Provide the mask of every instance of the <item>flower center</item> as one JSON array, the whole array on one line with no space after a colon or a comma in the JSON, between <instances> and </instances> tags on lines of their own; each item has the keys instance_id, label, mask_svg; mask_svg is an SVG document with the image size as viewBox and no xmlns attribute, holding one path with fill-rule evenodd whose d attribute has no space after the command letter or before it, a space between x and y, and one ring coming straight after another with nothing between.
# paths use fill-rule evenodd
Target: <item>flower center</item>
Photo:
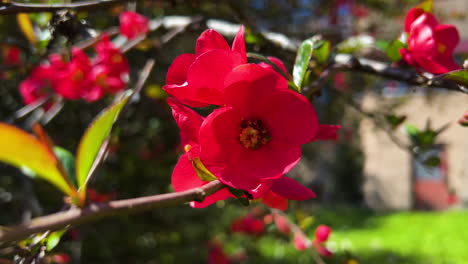
<instances>
[{"instance_id":1,"label":"flower center","mask_svg":"<svg viewBox=\"0 0 468 264\"><path fill-rule=\"evenodd\" d=\"M441 43L438 43L437 46L438 51L440 54L444 54L446 50L447 47L445 47L447 46Z\"/></svg>"},{"instance_id":2,"label":"flower center","mask_svg":"<svg viewBox=\"0 0 468 264\"><path fill-rule=\"evenodd\" d=\"M247 120L243 119L240 124L240 129L239 140L242 145L247 149L252 149L254 150L267 143L271 140L271 136L269 134L267 130L264 126L261 120Z\"/></svg>"}]
</instances>

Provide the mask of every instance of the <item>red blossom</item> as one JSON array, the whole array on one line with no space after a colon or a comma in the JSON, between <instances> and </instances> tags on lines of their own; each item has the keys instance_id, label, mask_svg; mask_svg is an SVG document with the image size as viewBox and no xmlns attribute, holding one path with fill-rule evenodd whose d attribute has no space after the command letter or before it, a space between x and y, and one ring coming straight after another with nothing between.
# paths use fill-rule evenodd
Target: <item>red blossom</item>
<instances>
[{"instance_id":1,"label":"red blossom","mask_svg":"<svg viewBox=\"0 0 468 264\"><path fill-rule=\"evenodd\" d=\"M209 245L208 258L207 264L229 264L230 262L228 257L224 251L223 248L222 244L219 243L215 244L213 243Z\"/></svg>"},{"instance_id":2,"label":"red blossom","mask_svg":"<svg viewBox=\"0 0 468 264\"><path fill-rule=\"evenodd\" d=\"M296 233L294 236L293 243L295 248L298 250L302 251L306 249L307 247L307 238L305 238L302 234Z\"/></svg>"},{"instance_id":3,"label":"red blossom","mask_svg":"<svg viewBox=\"0 0 468 264\"><path fill-rule=\"evenodd\" d=\"M32 103L39 99L43 98L47 96L51 93L51 89L52 79L51 70L49 66L41 65L33 69L29 77L21 82L19 86L19 90L25 104L27 105Z\"/></svg>"},{"instance_id":4,"label":"red blossom","mask_svg":"<svg viewBox=\"0 0 468 264\"><path fill-rule=\"evenodd\" d=\"M121 77L123 75L128 74L129 70L129 66L127 60L120 49L116 48L109 39L108 35L102 35L100 42L96 44L97 61L94 63L97 65L104 65L108 67L110 75L115 76Z\"/></svg>"},{"instance_id":5,"label":"red blossom","mask_svg":"<svg viewBox=\"0 0 468 264\"><path fill-rule=\"evenodd\" d=\"M20 62L21 55L21 51L18 47L14 46L5 46L2 51L2 55L5 65L10 66L18 65Z\"/></svg>"},{"instance_id":6,"label":"red blossom","mask_svg":"<svg viewBox=\"0 0 468 264\"><path fill-rule=\"evenodd\" d=\"M65 264L70 262L71 261L71 257L68 254L64 253L58 253L52 256L52 260L54 263L61 264Z\"/></svg>"},{"instance_id":7,"label":"red blossom","mask_svg":"<svg viewBox=\"0 0 468 264\"><path fill-rule=\"evenodd\" d=\"M225 79L229 72L238 65L245 64L247 60L244 39L244 28L241 27L234 40L231 49L223 37L217 32L211 29L204 31L197 40L195 50L195 54L182 54L175 59L169 68L166 77L166 84L163 88L166 92L188 105L195 107L205 106L210 104L219 105L223 105L224 95L224 87Z\"/></svg>"},{"instance_id":8,"label":"red blossom","mask_svg":"<svg viewBox=\"0 0 468 264\"><path fill-rule=\"evenodd\" d=\"M87 196L89 200L93 202L100 203L107 202L115 199L117 195L115 192L105 193L100 193L95 190L96 189L88 188L87 191Z\"/></svg>"},{"instance_id":9,"label":"red blossom","mask_svg":"<svg viewBox=\"0 0 468 264\"><path fill-rule=\"evenodd\" d=\"M134 12L128 11L124 12L122 12L119 17L120 23L120 30L121 34L125 36L129 39L132 39L139 35L144 34L149 30L148 25L149 21L146 17Z\"/></svg>"},{"instance_id":10,"label":"red blossom","mask_svg":"<svg viewBox=\"0 0 468 264\"><path fill-rule=\"evenodd\" d=\"M291 230L289 226L288 219L284 216L277 214L274 217L275 224L278 230L279 231L287 235L291 232Z\"/></svg>"},{"instance_id":11,"label":"red blossom","mask_svg":"<svg viewBox=\"0 0 468 264\"><path fill-rule=\"evenodd\" d=\"M233 233L234 232L244 233L249 235L258 236L264 233L265 229L265 226L263 221L251 215L247 215L247 216L242 217L235 220L231 223L230 229Z\"/></svg>"},{"instance_id":12,"label":"red blossom","mask_svg":"<svg viewBox=\"0 0 468 264\"><path fill-rule=\"evenodd\" d=\"M405 30L408 34L408 49L399 49L404 60L409 64L419 69L422 69L434 74L440 74L462 68L453 60L453 52L460 40L459 34L456 28L452 25L440 25L434 15L419 8L412 8L407 14L405 21Z\"/></svg>"},{"instance_id":13,"label":"red blossom","mask_svg":"<svg viewBox=\"0 0 468 264\"><path fill-rule=\"evenodd\" d=\"M325 225L319 225L316 230L315 233L315 238L312 244L319 254L326 257L333 255L333 253L327 249L324 245L324 244L328 239L329 236L331 232L331 228Z\"/></svg>"},{"instance_id":14,"label":"red blossom","mask_svg":"<svg viewBox=\"0 0 468 264\"><path fill-rule=\"evenodd\" d=\"M225 79L226 90L224 95L225 107L216 110L208 116L201 126L199 140L202 162L216 169L219 173L219 178L222 182L235 188L250 190L261 184L261 180L279 178L297 164L301 155L301 145L314 139L319 129L318 120L314 109L305 97L287 89L287 81L279 75L254 64L246 64L235 68Z\"/></svg>"}]
</instances>

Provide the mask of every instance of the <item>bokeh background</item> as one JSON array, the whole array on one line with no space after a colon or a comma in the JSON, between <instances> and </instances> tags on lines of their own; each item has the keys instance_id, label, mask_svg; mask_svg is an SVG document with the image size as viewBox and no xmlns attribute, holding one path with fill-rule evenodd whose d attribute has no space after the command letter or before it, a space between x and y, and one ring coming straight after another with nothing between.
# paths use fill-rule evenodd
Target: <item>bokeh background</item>
<instances>
[{"instance_id":1,"label":"bokeh background","mask_svg":"<svg viewBox=\"0 0 468 264\"><path fill-rule=\"evenodd\" d=\"M336 254L323 260L328 263L465 263L468 258L468 232L465 227L468 215L464 210L468 202L467 131L456 123L468 104L467 97L458 93L412 87L406 84L356 72L345 72L332 75L323 85L318 96L311 98L322 123L343 125L337 142L313 142L305 146L303 159L290 175L316 192L318 198L303 202L291 202L286 214L312 238L318 224L328 224L334 231L326 245ZM156 58L156 65L138 100L131 103L118 122L112 135L110 151L106 160L98 170L90 186L100 193L110 193L120 199L170 192L170 175L181 151L177 129L161 88L168 66L178 54L193 52L196 38L213 21L247 25L247 50L282 59L291 72L296 53L264 38L264 32L279 32L295 43L318 34L332 42L332 52L349 52L357 56L388 62L384 47L400 35L406 10L420 2L413 0L291 0L173 1L139 1L75 14L78 20L85 20L89 28L101 31L118 25L118 14L129 7L152 19L161 19L200 16L201 20L168 40L166 35L174 28L168 25L150 33L147 39L126 54L131 66L130 85L134 84L147 58ZM188 205L156 210L136 215L115 217L72 229L53 252L62 252L69 255L72 263L207 263L210 245L216 243L221 244L234 263L314 263L311 252L295 250L290 237L279 232L274 225L266 223L265 232L259 236L235 233L230 230L231 221L251 213L260 219L270 212L255 201L247 208L232 198L204 209L191 209ZM29 130L31 124L41 113L18 119L12 117L23 105L17 86L45 55L67 47L60 38L47 48L51 38L47 35L50 13L29 16L41 32L41 42L34 47L23 35L13 14L0 16L0 49L16 46L21 49L22 67L16 68L0 67L0 120ZM0 225L17 224L37 216L62 210L64 204L62 195L48 183L28 177L13 167L0 164ZM56 144L72 152L76 150L81 135L95 115L113 100L106 98L95 103L67 101L63 109L44 127ZM468 50L468 3L464 0L434 0L434 11L441 22L458 26L462 40L456 51L457 61L462 64ZM417 156L400 145L415 145L403 126L410 124L425 132L429 121L433 131L449 124L425 152L426 158ZM349 38L360 43L359 48L338 49L336 45ZM392 125L391 117L406 117L402 125ZM78 33L73 42L78 43L87 37ZM427 157L437 157L435 163L425 163ZM230 24L221 24L221 28L229 28ZM232 35L226 37L231 43Z\"/></svg>"}]
</instances>

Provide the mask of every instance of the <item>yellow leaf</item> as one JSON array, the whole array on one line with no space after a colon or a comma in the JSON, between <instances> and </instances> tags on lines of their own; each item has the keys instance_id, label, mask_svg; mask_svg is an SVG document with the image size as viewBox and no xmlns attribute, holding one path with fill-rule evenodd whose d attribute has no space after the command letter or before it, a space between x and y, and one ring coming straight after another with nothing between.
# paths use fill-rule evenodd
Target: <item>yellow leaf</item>
<instances>
[{"instance_id":1,"label":"yellow leaf","mask_svg":"<svg viewBox=\"0 0 468 264\"><path fill-rule=\"evenodd\" d=\"M37 42L37 38L34 32L33 26L29 17L28 14L24 13L21 13L17 14L17 22L22 32L26 38L31 44L35 44Z\"/></svg>"},{"instance_id":2,"label":"yellow leaf","mask_svg":"<svg viewBox=\"0 0 468 264\"><path fill-rule=\"evenodd\" d=\"M197 174L200 179L204 181L212 181L217 179L217 177L212 174L204 165L198 157L192 160L192 165L196 171Z\"/></svg>"},{"instance_id":3,"label":"yellow leaf","mask_svg":"<svg viewBox=\"0 0 468 264\"><path fill-rule=\"evenodd\" d=\"M24 131L15 127L4 123L0 123L0 161L1 161L19 168L22 169L26 168L32 171L40 177L52 183L67 195L74 196L74 192L64 179L64 177L59 170L57 166L57 161L53 155L49 152L48 148L37 139Z\"/></svg>"}]
</instances>

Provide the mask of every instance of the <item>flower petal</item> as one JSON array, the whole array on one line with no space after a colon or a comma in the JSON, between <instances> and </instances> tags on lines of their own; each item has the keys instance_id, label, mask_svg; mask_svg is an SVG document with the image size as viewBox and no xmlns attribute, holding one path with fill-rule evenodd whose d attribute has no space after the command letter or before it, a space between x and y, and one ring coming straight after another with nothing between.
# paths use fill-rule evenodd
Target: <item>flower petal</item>
<instances>
[{"instance_id":1,"label":"flower petal","mask_svg":"<svg viewBox=\"0 0 468 264\"><path fill-rule=\"evenodd\" d=\"M245 43L244 32L245 30L243 25L241 25L238 32L235 37L232 46L232 51L239 52L243 60L242 63L247 63L246 48Z\"/></svg>"},{"instance_id":2,"label":"flower petal","mask_svg":"<svg viewBox=\"0 0 468 264\"><path fill-rule=\"evenodd\" d=\"M452 55L453 51L460 41L460 37L457 28L452 25L437 25L435 28L435 36L434 36L438 45L438 50L441 54L445 54L450 57L452 57ZM439 45L443 45L444 46L439 46Z\"/></svg>"},{"instance_id":3,"label":"flower petal","mask_svg":"<svg viewBox=\"0 0 468 264\"><path fill-rule=\"evenodd\" d=\"M224 188L220 190L209 196L205 197L205 198L202 202L198 202L194 201L190 202L190 206L194 208L203 208L208 206L218 201L228 199L226 198L232 197L232 196L228 189Z\"/></svg>"},{"instance_id":4,"label":"flower petal","mask_svg":"<svg viewBox=\"0 0 468 264\"><path fill-rule=\"evenodd\" d=\"M190 91L193 96L187 99L194 101L218 105L223 105L224 89L224 82L226 77L231 70L242 63L242 59L240 53L224 50L213 50L205 53L196 58L195 60L188 70L187 77L187 81L190 87L194 91Z\"/></svg>"},{"instance_id":5,"label":"flower petal","mask_svg":"<svg viewBox=\"0 0 468 264\"><path fill-rule=\"evenodd\" d=\"M272 208L285 211L288 207L288 199L285 198L276 194L275 193L270 191L271 192L266 193L262 198L262 203L263 203L269 207Z\"/></svg>"},{"instance_id":6,"label":"flower petal","mask_svg":"<svg viewBox=\"0 0 468 264\"><path fill-rule=\"evenodd\" d=\"M190 54L186 53L178 56L174 60L168 69L168 71L166 77L166 84L174 84L181 85L185 83L187 79L187 72L191 64L192 64L196 57L194 54Z\"/></svg>"},{"instance_id":7,"label":"flower petal","mask_svg":"<svg viewBox=\"0 0 468 264\"><path fill-rule=\"evenodd\" d=\"M218 49L225 50L230 50L230 48L227 42L224 38L224 37L214 30L212 29L208 29L203 32L197 40L196 43L195 50L195 54L198 56L204 53L209 51Z\"/></svg>"},{"instance_id":8,"label":"flower petal","mask_svg":"<svg viewBox=\"0 0 468 264\"><path fill-rule=\"evenodd\" d=\"M294 180L285 176L281 177L281 178L274 180L271 189L271 191L278 195L286 198L290 200L296 200L300 201L310 199L316 197L315 193Z\"/></svg>"},{"instance_id":9,"label":"flower petal","mask_svg":"<svg viewBox=\"0 0 468 264\"><path fill-rule=\"evenodd\" d=\"M241 121L241 117L236 110L230 107L224 107L226 108L215 109L205 120L201 126L199 134L199 141L201 150L201 154L200 158L205 166L211 166L224 168L230 165L235 166L241 151L241 145L238 140L239 134L239 125Z\"/></svg>"},{"instance_id":10,"label":"flower petal","mask_svg":"<svg viewBox=\"0 0 468 264\"><path fill-rule=\"evenodd\" d=\"M333 125L319 124L318 132L315 138L315 140L332 140L336 141L338 138L337 131L342 127L339 125Z\"/></svg>"},{"instance_id":11,"label":"flower petal","mask_svg":"<svg viewBox=\"0 0 468 264\"><path fill-rule=\"evenodd\" d=\"M409 33L410 32L412 23L421 15L425 12L423 9L419 8L411 8L407 13L405 18L404 25L405 32Z\"/></svg>"},{"instance_id":12,"label":"flower petal","mask_svg":"<svg viewBox=\"0 0 468 264\"><path fill-rule=\"evenodd\" d=\"M277 92L261 102L264 102L259 106L256 114L266 125L267 129L270 133L272 140L276 140L289 145L299 145L307 143L314 139L317 134L319 127L318 118L314 109L308 100L303 96L290 90Z\"/></svg>"},{"instance_id":13,"label":"flower petal","mask_svg":"<svg viewBox=\"0 0 468 264\"><path fill-rule=\"evenodd\" d=\"M180 130L181 144L184 147L187 143L192 145L198 143L198 136L199 130L204 119L204 118L195 112L191 109L183 105L177 100L172 98L168 98L167 103L171 106L172 110L172 114Z\"/></svg>"}]
</instances>

